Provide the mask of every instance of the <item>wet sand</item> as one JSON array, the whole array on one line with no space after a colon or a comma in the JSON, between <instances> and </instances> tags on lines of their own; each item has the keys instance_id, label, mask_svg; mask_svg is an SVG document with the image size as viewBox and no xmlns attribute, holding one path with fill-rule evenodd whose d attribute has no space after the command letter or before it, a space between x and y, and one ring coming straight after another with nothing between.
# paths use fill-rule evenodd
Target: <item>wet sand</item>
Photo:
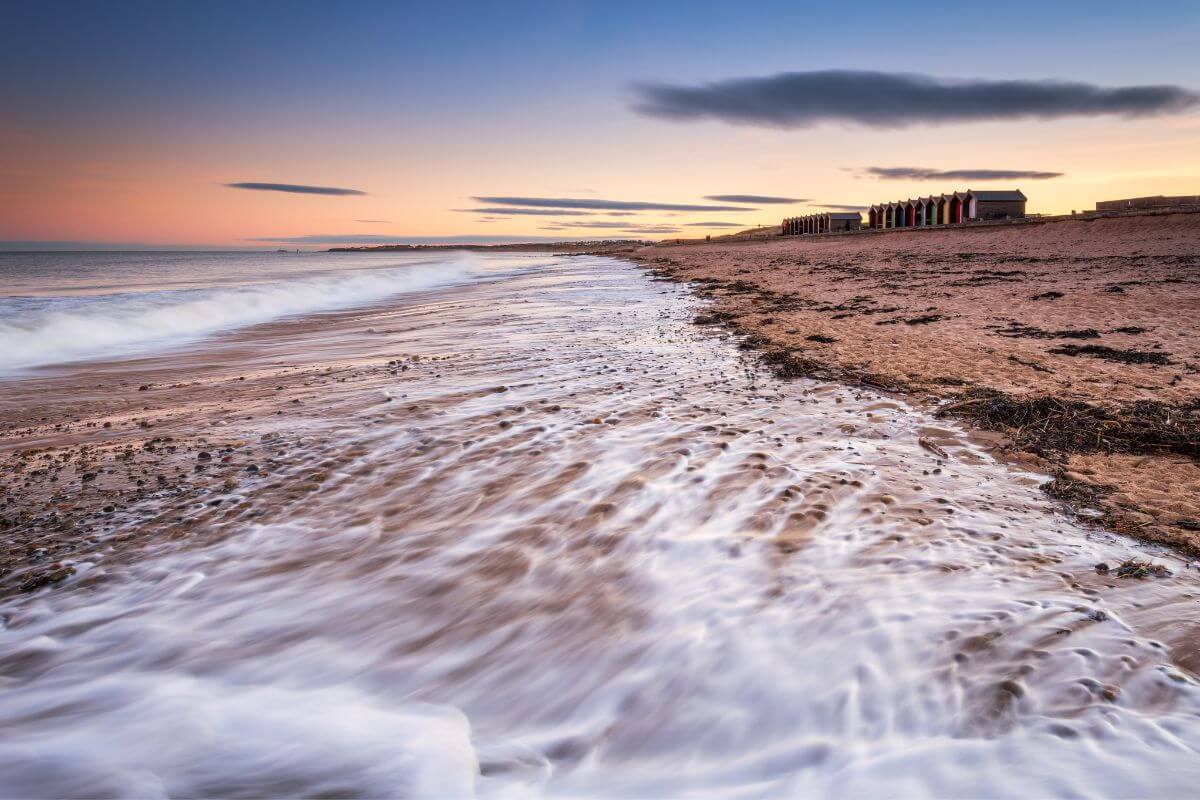
<instances>
[{"instance_id":1,"label":"wet sand","mask_svg":"<svg viewBox=\"0 0 1200 800\"><path fill-rule=\"evenodd\" d=\"M896 397L831 381L777 380L727 330L691 324L713 308L683 288L612 259L547 259L512 277L247 329L153 357L54 369L7 385L5 465L27 464L10 483L5 516L47 553L16 552L1 611L0 784L17 796L173 796L652 797L1161 795L1186 792L1200 776L1195 608L1200 572L1172 553L1070 518L1036 488L1046 476L1000 464L956 422L936 419ZM1164 577L1120 578L1114 568L1128 558L1148 559L1170 571ZM17 589L51 559L72 571L29 593Z\"/></svg>"},{"instance_id":2,"label":"wet sand","mask_svg":"<svg viewBox=\"0 0 1200 800\"><path fill-rule=\"evenodd\" d=\"M1062 500L1100 508L1109 527L1197 552L1200 537L1200 327L1200 214L1169 214L1006 226L652 247L640 250L633 258L713 299L716 308L697 321L731 326L796 374L810 374L899 391L921 403L951 405L992 389L1017 402L1082 403L1124 418L1139 410L1138 403L1161 403L1160 415L1181 441L1174 446L1113 444L1098 433L1095 443L1052 441L1063 416L1028 414L1029 426L993 424L975 414L972 423L1018 436L1006 447L1011 455L1057 473ZM1136 420L1122 423L1129 430L1142 424Z\"/></svg>"}]
</instances>

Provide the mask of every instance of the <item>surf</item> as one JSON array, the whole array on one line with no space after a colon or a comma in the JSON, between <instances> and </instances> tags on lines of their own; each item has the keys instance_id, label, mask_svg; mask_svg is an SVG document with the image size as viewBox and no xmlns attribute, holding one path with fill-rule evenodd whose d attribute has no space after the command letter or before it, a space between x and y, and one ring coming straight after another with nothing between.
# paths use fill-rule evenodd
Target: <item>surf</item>
<instances>
[{"instance_id":1,"label":"surf","mask_svg":"<svg viewBox=\"0 0 1200 800\"><path fill-rule=\"evenodd\" d=\"M11 372L66 362L142 354L200 340L218 333L292 316L350 308L395 296L466 283L484 274L477 259L466 253L456 253L436 261L428 260L394 267L326 272L230 286L144 291L114 291L99 295L0 298L0 372Z\"/></svg>"}]
</instances>

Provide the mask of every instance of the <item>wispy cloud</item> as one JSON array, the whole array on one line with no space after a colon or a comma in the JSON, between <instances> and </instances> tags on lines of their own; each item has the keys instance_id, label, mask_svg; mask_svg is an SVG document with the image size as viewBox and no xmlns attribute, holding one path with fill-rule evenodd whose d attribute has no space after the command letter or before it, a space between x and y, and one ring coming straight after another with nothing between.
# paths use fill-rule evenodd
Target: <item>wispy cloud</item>
<instances>
[{"instance_id":1,"label":"wispy cloud","mask_svg":"<svg viewBox=\"0 0 1200 800\"><path fill-rule=\"evenodd\" d=\"M626 227L619 225L604 226L604 229L619 233L629 234L639 236L658 234L678 233L680 228L664 225L653 225ZM552 231L565 231L577 227L598 227L596 226L541 226L539 230Z\"/></svg>"},{"instance_id":2,"label":"wispy cloud","mask_svg":"<svg viewBox=\"0 0 1200 800\"><path fill-rule=\"evenodd\" d=\"M628 230L658 228L664 226L646 225L635 225L628 222L616 222L577 220L563 220L543 227L544 230L555 229L589 228L594 229L619 229Z\"/></svg>"},{"instance_id":3,"label":"wispy cloud","mask_svg":"<svg viewBox=\"0 0 1200 800\"><path fill-rule=\"evenodd\" d=\"M725 195L713 195L705 196L706 200L737 203L770 204L793 204L806 202L807 200L803 198L797 198L744 194L729 194Z\"/></svg>"},{"instance_id":4,"label":"wispy cloud","mask_svg":"<svg viewBox=\"0 0 1200 800\"><path fill-rule=\"evenodd\" d=\"M561 241L565 239L540 236L496 234L467 234L452 236L390 236L370 234L311 234L313 235L260 237L244 239L243 241L276 245L288 244L293 245L320 245L435 244L441 245L462 244L497 244L523 242L550 242Z\"/></svg>"},{"instance_id":5,"label":"wispy cloud","mask_svg":"<svg viewBox=\"0 0 1200 800\"><path fill-rule=\"evenodd\" d=\"M272 236L247 238L243 241L261 243L284 244L348 244L371 243L387 243L399 241L396 237L377 234L312 234L310 235L288 236Z\"/></svg>"},{"instance_id":6,"label":"wispy cloud","mask_svg":"<svg viewBox=\"0 0 1200 800\"><path fill-rule=\"evenodd\" d=\"M498 215L520 215L541 216L590 215L590 212L567 209L515 208L505 207L482 207L478 208L470 208L450 209L455 212L472 213L478 213Z\"/></svg>"},{"instance_id":7,"label":"wispy cloud","mask_svg":"<svg viewBox=\"0 0 1200 800\"><path fill-rule=\"evenodd\" d=\"M263 191L304 194L343 196L359 196L366 195L366 192L354 189L308 185L277 183L251 182L237 182L224 184L228 188Z\"/></svg>"},{"instance_id":8,"label":"wispy cloud","mask_svg":"<svg viewBox=\"0 0 1200 800\"><path fill-rule=\"evenodd\" d=\"M0 252L51 251L151 251L174 250L194 250L201 251L214 249L211 244L161 243L102 241L88 240L0 240Z\"/></svg>"},{"instance_id":9,"label":"wispy cloud","mask_svg":"<svg viewBox=\"0 0 1200 800\"><path fill-rule=\"evenodd\" d=\"M727 222L715 221L713 222L698 222L684 223L684 227L722 228L734 227L741 228L746 227L746 223Z\"/></svg>"},{"instance_id":10,"label":"wispy cloud","mask_svg":"<svg viewBox=\"0 0 1200 800\"><path fill-rule=\"evenodd\" d=\"M711 211L734 212L753 211L757 209L740 206L664 203L657 202L570 198L521 197L517 196L485 196L471 198L477 202L494 205L538 208L631 211L657 210L662 211Z\"/></svg>"},{"instance_id":11,"label":"wispy cloud","mask_svg":"<svg viewBox=\"0 0 1200 800\"><path fill-rule=\"evenodd\" d=\"M1066 173L1046 171L994 169L961 169L947 170L919 167L890 167L868 166L859 171L859 176L886 179L909 179L922 180L933 179L986 181L995 180L1046 180L1063 176Z\"/></svg>"},{"instance_id":12,"label":"wispy cloud","mask_svg":"<svg viewBox=\"0 0 1200 800\"><path fill-rule=\"evenodd\" d=\"M358 219L353 221L358 223L371 224L389 224L392 222L389 220L367 219Z\"/></svg>"},{"instance_id":13,"label":"wispy cloud","mask_svg":"<svg viewBox=\"0 0 1200 800\"><path fill-rule=\"evenodd\" d=\"M1110 88L1087 83L1050 80L954 80L924 75L868 71L827 70L730 79L692 86L649 83L635 85L635 112L671 120L715 119L727 122L784 128L801 128L829 122L891 128L923 123L945 123L1017 119L1047 119L1111 114L1132 117L1181 112L1200 105L1200 95L1177 85L1148 85Z\"/></svg>"}]
</instances>

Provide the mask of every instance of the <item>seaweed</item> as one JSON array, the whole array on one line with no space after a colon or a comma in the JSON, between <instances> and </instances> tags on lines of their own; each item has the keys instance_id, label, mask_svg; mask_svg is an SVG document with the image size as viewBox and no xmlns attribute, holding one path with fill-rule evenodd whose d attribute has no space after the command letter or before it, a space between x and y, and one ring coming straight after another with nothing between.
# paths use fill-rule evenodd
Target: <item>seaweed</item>
<instances>
[{"instance_id":1,"label":"seaweed","mask_svg":"<svg viewBox=\"0 0 1200 800\"><path fill-rule=\"evenodd\" d=\"M1195 458L1200 457L1200 399L1179 405L1150 401L1140 401L1110 409L1087 403L1046 396L1022 399L992 389L973 389L938 410L939 416L952 412L970 419L985 428L1009 432L1016 445L1037 454L1078 452L1178 454Z\"/></svg>"},{"instance_id":2,"label":"seaweed","mask_svg":"<svg viewBox=\"0 0 1200 800\"><path fill-rule=\"evenodd\" d=\"M1014 322L1003 328L996 331L996 334L1009 338L1058 339L1064 338L1083 339L1091 339L1100 338L1100 333L1094 329L1074 329L1051 331L1044 330L1036 327Z\"/></svg>"},{"instance_id":3,"label":"seaweed","mask_svg":"<svg viewBox=\"0 0 1200 800\"><path fill-rule=\"evenodd\" d=\"M805 377L813 374L823 368L819 362L804 357L785 349L779 349L763 353L762 358L763 363L767 365L775 376L782 379L791 379Z\"/></svg>"},{"instance_id":4,"label":"seaweed","mask_svg":"<svg viewBox=\"0 0 1200 800\"><path fill-rule=\"evenodd\" d=\"M1138 364L1167 365L1171 364L1169 353L1132 350L1122 350L1101 345L1065 345L1048 350L1053 354L1069 356L1088 356L1126 364Z\"/></svg>"},{"instance_id":5,"label":"seaweed","mask_svg":"<svg viewBox=\"0 0 1200 800\"><path fill-rule=\"evenodd\" d=\"M1169 569L1163 565L1139 559L1131 558L1121 563L1113 572L1117 577L1137 578L1154 577L1167 577L1171 574Z\"/></svg>"}]
</instances>

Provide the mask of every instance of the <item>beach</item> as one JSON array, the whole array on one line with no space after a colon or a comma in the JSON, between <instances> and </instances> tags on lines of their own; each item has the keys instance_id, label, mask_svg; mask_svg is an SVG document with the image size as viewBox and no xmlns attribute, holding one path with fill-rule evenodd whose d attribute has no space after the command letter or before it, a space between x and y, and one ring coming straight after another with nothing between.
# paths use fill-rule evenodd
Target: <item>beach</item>
<instances>
[{"instance_id":1,"label":"beach","mask_svg":"<svg viewBox=\"0 0 1200 800\"><path fill-rule=\"evenodd\" d=\"M1010 457L1037 464L1058 478L1049 488L1074 507L1100 509L1108 527L1195 551L1200 539L1200 469L1195 460L1200 433L1200 331L1195 324L1200 307L1200 214L1169 214L1025 224L661 246L640 251L634 258L667 276L689 283L716 304L698 322L731 326L786 373L821 376L897 392L930 408L944 407L976 428L1009 436L996 444Z\"/></svg>"},{"instance_id":2,"label":"beach","mask_svg":"<svg viewBox=\"0 0 1200 800\"><path fill-rule=\"evenodd\" d=\"M274 317L111 357L23 368L4 377L3 448L5 540L0 658L8 684L0 706L0 779L22 796L322 794L426 797L745 796L869 794L1028 796L1051 784L1067 794L1184 792L1197 777L1182 749L1200 744L1197 632L1191 618L1200 575L1178 551L1111 533L1041 492L1045 471L996 458L993 442L903 396L840 380L776 377L742 335L695 319L722 313L723 303L614 257L494 254L446 257L438 280L412 255L309 256L275 266L256 255L182 264L177 271L219 287L97 293L124 272L111 263L64 307L95 322L154 307L314 296L329 276L383 293L353 304ZM48 331L64 322L42 304L21 313ZM1128 562L1155 566L1141 578L1120 572Z\"/></svg>"}]
</instances>

